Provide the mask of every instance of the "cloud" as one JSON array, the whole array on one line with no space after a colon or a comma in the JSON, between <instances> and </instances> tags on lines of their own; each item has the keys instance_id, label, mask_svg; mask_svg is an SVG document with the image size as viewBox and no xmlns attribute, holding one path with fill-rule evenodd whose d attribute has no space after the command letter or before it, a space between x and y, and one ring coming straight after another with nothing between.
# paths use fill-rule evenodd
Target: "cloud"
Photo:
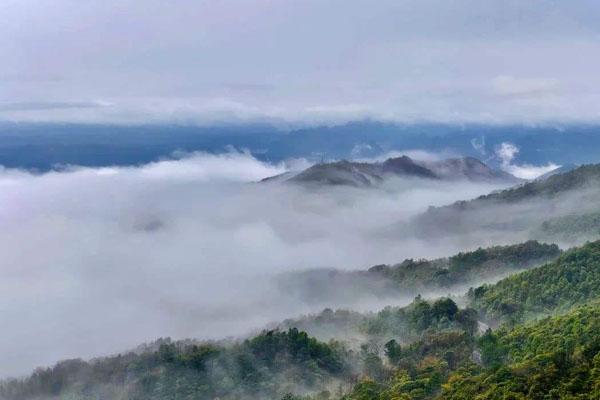
<instances>
[{"instance_id":1,"label":"cloud","mask_svg":"<svg viewBox=\"0 0 600 400\"><path fill-rule=\"evenodd\" d=\"M485 146L485 137L483 136L479 139L475 138L471 139L470 143L475 150L482 155L486 155L487 153Z\"/></svg>"},{"instance_id":2,"label":"cloud","mask_svg":"<svg viewBox=\"0 0 600 400\"><path fill-rule=\"evenodd\" d=\"M3 6L0 27L0 78L2 85L0 103L75 103L85 99L98 99L112 103L112 107L11 110L0 111L0 119L19 121L62 121L120 123L195 123L253 121L302 124L339 123L354 119L371 118L404 121L479 122L487 123L565 121L600 121L600 83L600 44L597 39L600 5L589 1L560 2L544 0L535 3L461 0L445 4L433 1L379 1L366 7L362 0L319 2L315 1L195 2L189 0L129 2L112 1L72 3L66 0L39 3L25 0ZM299 28L297 18L312 22Z\"/></svg>"},{"instance_id":3,"label":"cloud","mask_svg":"<svg viewBox=\"0 0 600 400\"><path fill-rule=\"evenodd\" d=\"M371 146L367 145L355 146L352 152L353 157L356 161L373 163L374 162L382 162L390 158L395 158L403 156L407 156L414 160L428 162L432 162L439 161L450 158L455 158L461 156L456 153L451 151L442 151L436 152L418 149L396 150L385 152L373 157L365 157L366 150L371 150Z\"/></svg>"},{"instance_id":4,"label":"cloud","mask_svg":"<svg viewBox=\"0 0 600 400\"><path fill-rule=\"evenodd\" d=\"M24 102L4 103L0 103L0 112L13 111L38 111L42 110L81 109L85 109L111 106L111 103L100 101L95 101L91 102L87 101L68 101L58 102L42 101L40 102Z\"/></svg>"},{"instance_id":5,"label":"cloud","mask_svg":"<svg viewBox=\"0 0 600 400\"><path fill-rule=\"evenodd\" d=\"M541 166L536 166L528 164L521 164L519 165L512 163L519 152L519 148L515 145L509 142L502 142L496 149L495 153L501 162L501 168L505 171L519 178L526 179L534 179L561 166L559 165L551 163Z\"/></svg>"},{"instance_id":6,"label":"cloud","mask_svg":"<svg viewBox=\"0 0 600 400\"><path fill-rule=\"evenodd\" d=\"M508 165L512 162L519 151L519 148L515 145L509 142L503 142L496 150L496 154L500 159L503 165Z\"/></svg>"},{"instance_id":7,"label":"cloud","mask_svg":"<svg viewBox=\"0 0 600 400\"><path fill-rule=\"evenodd\" d=\"M268 323L331 306L353 306L349 303L324 304L288 296L275 282L280 273L308 268L331 267L345 269L366 268L377 263L401 261L405 258L445 255L464 248L464 242L435 244L388 232L389 228L432 206L489 192L499 186L409 180L393 182L383 190L372 191L349 188L334 188L314 191L288 185L256 184L257 180L286 171L287 165L262 163L242 152L218 155L195 153L138 167L92 168L68 167L64 170L35 175L20 170L0 169L0 251L2 258L0 289L0 317L4 332L0 337L0 376L28 373L34 367L70 357L89 357L126 350L160 336L214 338L241 335ZM296 167L301 159L288 164Z\"/></svg>"},{"instance_id":8,"label":"cloud","mask_svg":"<svg viewBox=\"0 0 600 400\"><path fill-rule=\"evenodd\" d=\"M540 78L517 78L510 76L499 76L493 79L493 87L495 92L501 95L510 96L524 96L543 95L556 93L560 87L558 79Z\"/></svg>"}]
</instances>

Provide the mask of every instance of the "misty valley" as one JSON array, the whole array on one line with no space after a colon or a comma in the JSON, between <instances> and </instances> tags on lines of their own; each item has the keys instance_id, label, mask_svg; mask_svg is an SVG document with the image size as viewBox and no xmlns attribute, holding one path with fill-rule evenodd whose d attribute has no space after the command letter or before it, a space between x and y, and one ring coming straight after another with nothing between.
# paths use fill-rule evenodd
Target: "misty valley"
<instances>
[{"instance_id":1,"label":"misty valley","mask_svg":"<svg viewBox=\"0 0 600 400\"><path fill-rule=\"evenodd\" d=\"M594 398L600 377L600 163L557 170L534 179L518 178L473 158L444 158L437 155L384 157L368 160L283 165L262 162L243 152L221 154L196 153L135 167L76 167L37 174L22 170L2 170L2 203L19 202L21 212L2 215L12 234L3 236L4 254L22 267L36 268L42 258L62 267L44 271L43 300L15 303L33 321L46 319L50 325L38 326L19 340L37 344L1 351L14 356L14 364L3 366L5 374L20 375L0 382L2 399L272 399L283 400L567 398ZM62 346L50 320L64 324L75 341ZM55 346L55 353L40 359L35 350L40 346ZM82 245L57 253L57 243L76 241ZM22 268L12 270L13 282L25 284ZM6 303L19 289L6 286L3 297ZM29 320L15 316L12 323L25 327ZM49 223L54 227L51 236L44 236Z\"/></svg>"},{"instance_id":2,"label":"misty valley","mask_svg":"<svg viewBox=\"0 0 600 400\"><path fill-rule=\"evenodd\" d=\"M600 0L83 0L0 0L0 400L600 400Z\"/></svg>"}]
</instances>

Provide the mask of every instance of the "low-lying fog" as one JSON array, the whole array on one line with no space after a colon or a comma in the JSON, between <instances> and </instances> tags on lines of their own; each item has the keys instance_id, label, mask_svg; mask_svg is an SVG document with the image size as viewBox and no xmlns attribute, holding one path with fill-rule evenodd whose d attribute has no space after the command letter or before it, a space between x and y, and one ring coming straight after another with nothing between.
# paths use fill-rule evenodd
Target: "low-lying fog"
<instances>
[{"instance_id":1,"label":"low-lying fog","mask_svg":"<svg viewBox=\"0 0 600 400\"><path fill-rule=\"evenodd\" d=\"M259 179L286 171L286 166L264 164L243 153L220 155L197 154L134 168L67 169L40 175L14 170L0 170L0 247L2 275L0 282L0 376L26 374L36 366L52 364L62 358L103 355L132 348L140 343L164 336L210 338L240 335L275 321L328 307L368 308L371 304L323 304L290 296L274 284L276 274L298 269L328 267L344 269L366 268L375 264L399 262L408 257L437 257L463 250L464 243L438 245L397 235L397 225L432 205L443 205L459 199L469 199L500 187L487 184L401 180L373 190L332 187L320 190L308 190L287 184L256 184Z\"/></svg>"}]
</instances>

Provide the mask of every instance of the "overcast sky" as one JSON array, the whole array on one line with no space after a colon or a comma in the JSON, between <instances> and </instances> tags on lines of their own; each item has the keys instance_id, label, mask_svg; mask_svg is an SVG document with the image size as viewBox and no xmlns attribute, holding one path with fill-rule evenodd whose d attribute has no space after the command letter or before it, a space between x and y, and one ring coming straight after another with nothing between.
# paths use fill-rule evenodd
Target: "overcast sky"
<instances>
[{"instance_id":1,"label":"overcast sky","mask_svg":"<svg viewBox=\"0 0 600 400\"><path fill-rule=\"evenodd\" d=\"M298 1L76 0L0 0L0 120L54 120L134 123L145 122L182 122L203 123L257 120L283 120L308 123L370 117L407 121L421 120L498 122L595 121L600 120L600 1L584 1L380 0Z\"/></svg>"}]
</instances>

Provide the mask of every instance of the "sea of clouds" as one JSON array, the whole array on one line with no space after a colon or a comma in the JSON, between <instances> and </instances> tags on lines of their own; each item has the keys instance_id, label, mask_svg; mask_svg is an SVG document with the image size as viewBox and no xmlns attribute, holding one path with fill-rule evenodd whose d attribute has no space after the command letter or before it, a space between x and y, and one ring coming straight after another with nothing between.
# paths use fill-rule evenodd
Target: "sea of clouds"
<instances>
[{"instance_id":1,"label":"sea of clouds","mask_svg":"<svg viewBox=\"0 0 600 400\"><path fill-rule=\"evenodd\" d=\"M277 274L309 268L358 269L376 264L398 262L408 257L434 257L453 253L465 244L439 246L397 232L400 224L432 205L441 205L487 193L498 185L414 180L399 180L377 189L333 188L309 189L288 184L256 183L262 179L305 164L301 161L274 165L258 161L247 153L233 152L219 155L195 153L136 167L68 168L43 174L6 169L0 171L0 246L2 277L0 281L0 315L3 332L0 338L0 376L19 375L69 357L89 357L123 351L159 337L219 338L242 335L278 320L328 307L358 306L350 303L323 304L288 296L274 282Z\"/></svg>"}]
</instances>

